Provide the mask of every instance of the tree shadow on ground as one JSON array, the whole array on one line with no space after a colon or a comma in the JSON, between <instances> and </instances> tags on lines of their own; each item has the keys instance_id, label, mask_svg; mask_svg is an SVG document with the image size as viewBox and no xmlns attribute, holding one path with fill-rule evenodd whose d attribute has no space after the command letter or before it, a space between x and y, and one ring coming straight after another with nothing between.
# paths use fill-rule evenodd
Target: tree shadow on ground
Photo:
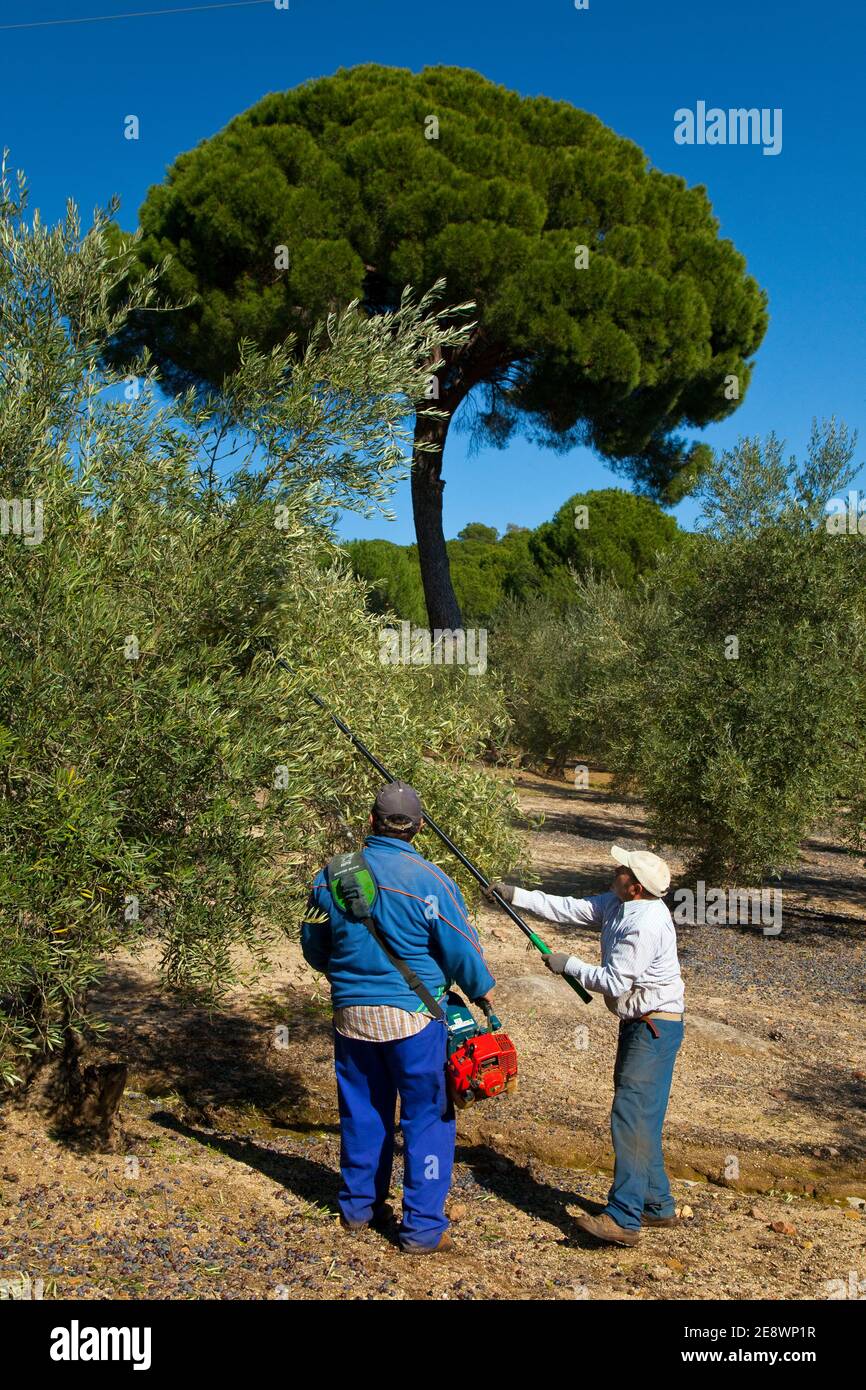
<instances>
[{"instance_id":1,"label":"tree shadow on ground","mask_svg":"<svg viewBox=\"0 0 866 1390\"><path fill-rule=\"evenodd\" d=\"M855 1162L866 1160L866 1083L855 1076L853 1070L845 1071L810 1066L802 1069L794 1080L785 1083L786 1104L800 1106L820 1117L824 1127L830 1120L834 1127L833 1141L840 1148L839 1161ZM803 1138L802 1148L805 1153L810 1153L812 1142L807 1135Z\"/></svg>"},{"instance_id":2,"label":"tree shadow on ground","mask_svg":"<svg viewBox=\"0 0 866 1390\"><path fill-rule=\"evenodd\" d=\"M539 890L554 896L587 897L606 891L610 885L612 874L606 875L604 870L580 869L561 869L553 870L544 867L541 871L541 880L538 886Z\"/></svg>"},{"instance_id":3,"label":"tree shadow on ground","mask_svg":"<svg viewBox=\"0 0 866 1390\"><path fill-rule=\"evenodd\" d=\"M645 822L633 817L619 816L606 819L600 814L596 817L589 810L577 809L572 812L564 811L547 812L541 825L527 821L523 828L541 834L552 833L599 841L600 851L605 853L610 844L630 840L635 841L634 845L624 844L626 848L645 847L647 831Z\"/></svg>"},{"instance_id":4,"label":"tree shadow on ground","mask_svg":"<svg viewBox=\"0 0 866 1390\"><path fill-rule=\"evenodd\" d=\"M204 1113L209 1108L233 1105L255 1106L266 1114L275 1109L304 1111L316 1097L300 1074L289 1063L287 1049L279 1047L276 1028L284 1025L293 1044L304 1044L315 1056L331 1057L331 1027L329 1014L310 1008L309 1001L299 993L287 989L268 1018L230 1009L212 1012L189 1004L154 985L133 968L112 963L111 971L92 992L92 1008L110 1023L104 1044L127 1058L146 1094L159 1096L173 1090L194 1110Z\"/></svg>"},{"instance_id":5,"label":"tree shadow on ground","mask_svg":"<svg viewBox=\"0 0 866 1390\"><path fill-rule=\"evenodd\" d=\"M800 895L817 903L785 908L795 922L818 917L824 925L855 928L866 921L866 860L837 839L832 826L825 833L814 833L801 843L802 861L782 871L781 878L768 884L791 896ZM525 804L520 828L541 835L554 834L598 842L600 857L606 858L611 843L618 843L629 849L645 846L648 833L645 810L638 799L597 788L576 789L568 785L526 783L518 788L528 795L534 793L566 804L544 812L540 826L530 804ZM545 891L575 893L562 885L576 884L579 893L603 891L597 886L597 873L578 866L549 871L543 887ZM685 877L675 875L675 886L695 888ZM586 857L586 847L575 845L575 859ZM823 901L830 906L825 912L819 904Z\"/></svg>"},{"instance_id":6,"label":"tree shadow on ground","mask_svg":"<svg viewBox=\"0 0 866 1390\"><path fill-rule=\"evenodd\" d=\"M586 788L577 789L574 785L565 783L561 784L539 785L519 782L515 784L518 791L524 795L528 802L530 797L535 796L566 802L573 806L577 804L577 797L588 798L599 801L611 799L611 794L606 790ZM538 814L530 804L524 808L523 814L531 817ZM545 811L545 815L552 814Z\"/></svg>"}]
</instances>

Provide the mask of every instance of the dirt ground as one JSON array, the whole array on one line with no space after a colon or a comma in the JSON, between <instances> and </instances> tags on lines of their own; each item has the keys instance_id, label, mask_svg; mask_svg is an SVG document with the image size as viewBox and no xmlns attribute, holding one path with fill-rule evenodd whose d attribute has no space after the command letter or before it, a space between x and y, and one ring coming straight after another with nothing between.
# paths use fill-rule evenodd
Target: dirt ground
<instances>
[{"instance_id":1,"label":"dirt ground","mask_svg":"<svg viewBox=\"0 0 866 1390\"><path fill-rule=\"evenodd\" d=\"M294 945L285 944L268 979L216 1017L180 1007L157 983L154 950L113 960L98 1001L111 1023L110 1041L133 1065L123 1104L123 1142L118 1154L80 1156L50 1137L27 1114L5 1109L0 1136L0 1296L57 1298L470 1299L800 1299L866 1295L866 1044L863 1025L866 871L827 837L804 844L800 866L783 880L783 933L768 938L756 927L681 926L678 933L687 1000L686 1038L677 1065L664 1139L675 1195L686 1221L679 1230L645 1230L636 1248L599 1247L579 1232L574 1216L601 1208L613 1160L607 1131L617 1024L598 998L588 1007L547 971L503 915L483 909L478 928L498 984L498 1008L520 1053L520 1090L461 1113L451 1209L456 1249L449 1255L414 1260L398 1251L394 1230L346 1235L335 1220L339 1145L327 998ZM646 838L641 806L615 800L599 775L586 790L521 772L516 778L541 887L558 894L600 891L609 884L611 842L634 846ZM551 946L598 960L597 932L540 927ZM399 1155L392 1195L399 1204Z\"/></svg>"}]
</instances>

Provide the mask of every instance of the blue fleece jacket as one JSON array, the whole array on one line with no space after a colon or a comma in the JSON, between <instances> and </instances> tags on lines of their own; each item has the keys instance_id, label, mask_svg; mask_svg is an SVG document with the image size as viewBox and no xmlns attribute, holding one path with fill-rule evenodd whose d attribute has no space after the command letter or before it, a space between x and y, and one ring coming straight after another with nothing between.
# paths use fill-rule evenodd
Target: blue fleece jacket
<instances>
[{"instance_id":1,"label":"blue fleece jacket","mask_svg":"<svg viewBox=\"0 0 866 1390\"><path fill-rule=\"evenodd\" d=\"M380 891L372 916L394 953L408 963L436 998L454 983L472 1000L486 994L496 983L486 964L476 930L470 922L463 897L453 880L427 860L408 842L384 835L369 835L363 849ZM331 898L323 870L315 877L309 906L327 914L327 923L303 922L301 936L303 955L309 964L329 978L334 1008L356 1005L390 1005L414 1012L424 1008L416 994L410 989L364 925L345 917Z\"/></svg>"}]
</instances>

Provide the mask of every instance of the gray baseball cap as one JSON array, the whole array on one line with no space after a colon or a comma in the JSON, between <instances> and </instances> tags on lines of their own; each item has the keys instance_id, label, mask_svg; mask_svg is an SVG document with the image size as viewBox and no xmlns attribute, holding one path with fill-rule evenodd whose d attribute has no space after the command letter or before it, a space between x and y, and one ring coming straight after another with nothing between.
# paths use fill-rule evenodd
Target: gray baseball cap
<instances>
[{"instance_id":1,"label":"gray baseball cap","mask_svg":"<svg viewBox=\"0 0 866 1390\"><path fill-rule=\"evenodd\" d=\"M374 814L383 819L389 819L397 817L404 817L416 824L423 816L422 803L416 791L409 785L401 781L393 781L385 784L377 794L373 807Z\"/></svg>"}]
</instances>

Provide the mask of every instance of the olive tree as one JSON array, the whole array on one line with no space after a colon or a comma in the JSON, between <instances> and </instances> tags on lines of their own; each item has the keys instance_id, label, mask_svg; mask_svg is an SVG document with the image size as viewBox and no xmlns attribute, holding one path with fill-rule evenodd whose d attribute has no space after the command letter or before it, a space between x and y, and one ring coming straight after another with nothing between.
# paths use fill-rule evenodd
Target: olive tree
<instances>
[{"instance_id":1,"label":"olive tree","mask_svg":"<svg viewBox=\"0 0 866 1390\"><path fill-rule=\"evenodd\" d=\"M333 507L349 496L366 508L380 506L409 446L402 424L431 354L456 334L407 295L391 316L369 319L349 308L327 320L302 349L289 339L264 353L245 342L222 389L162 400L155 364L145 358L123 376L105 364L105 345L121 331L127 311L150 303L157 272L137 282L126 306L117 293L129 280L129 254L113 252L105 213L84 233L73 205L57 228L27 221L23 180L14 189L4 172L0 190L0 473L3 495L0 584L0 1065L5 1084L46 1104L58 1123L108 1138L125 1076L124 1059L104 1059L89 995L113 951L157 941L166 982L211 1006L265 967L270 947L299 924L310 878L327 856L361 834L377 781L304 695L306 685L319 690L422 794L472 853L500 872L516 855L506 796L470 763L503 720L494 692L475 689L467 673L450 673L447 698L428 689L438 672L382 665L377 619L366 610L364 585L349 574L332 534ZM286 655L295 675L277 669L272 651Z\"/></svg>"},{"instance_id":2,"label":"olive tree","mask_svg":"<svg viewBox=\"0 0 866 1390\"><path fill-rule=\"evenodd\" d=\"M655 619L626 625L635 635L632 718L611 731L616 767L636 784L647 801L656 837L683 848L692 869L714 884L753 882L796 862L799 843L817 821L843 809L847 797L855 797L855 768L862 775L866 745L863 692L866 681L866 538L858 534L834 534L826 525L825 506L853 477L854 438L833 421L814 427L804 462L786 458L779 438L745 439L715 462L703 483L701 533L664 555L652 583Z\"/></svg>"}]
</instances>

